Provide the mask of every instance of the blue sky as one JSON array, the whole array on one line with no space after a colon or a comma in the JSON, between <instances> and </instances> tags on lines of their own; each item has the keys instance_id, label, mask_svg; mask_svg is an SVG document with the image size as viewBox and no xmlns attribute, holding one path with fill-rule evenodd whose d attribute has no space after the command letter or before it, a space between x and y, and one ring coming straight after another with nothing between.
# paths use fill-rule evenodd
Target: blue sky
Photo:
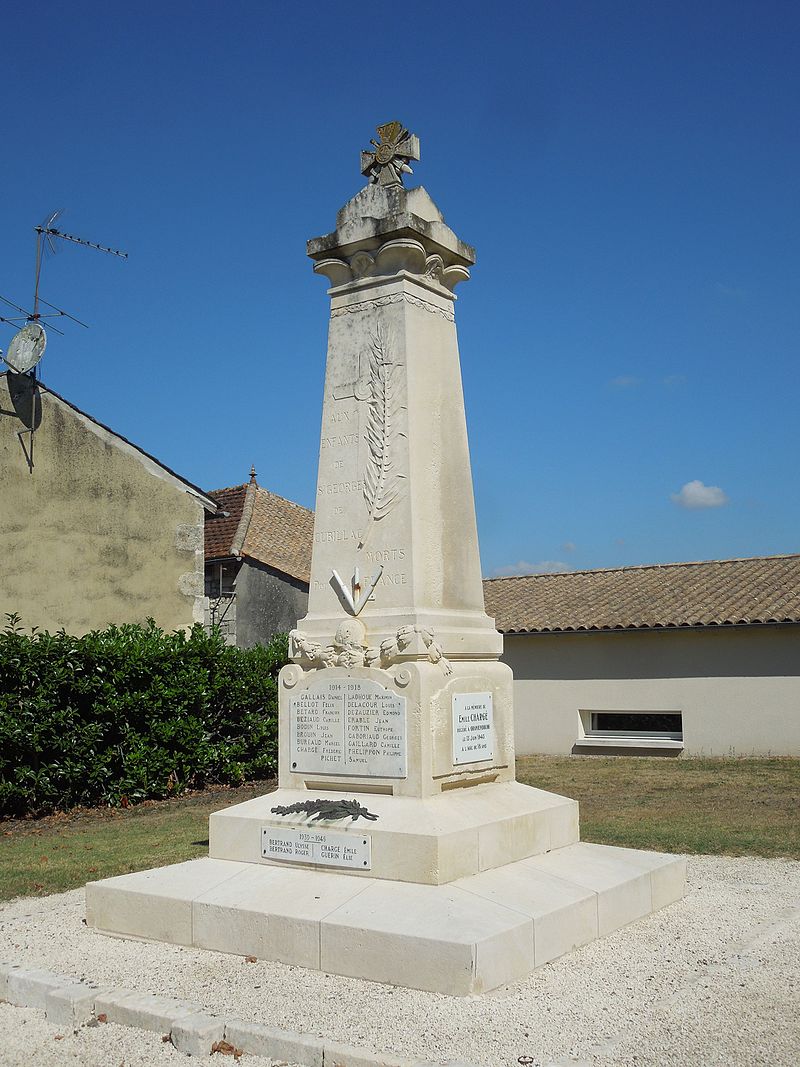
<instances>
[{"instance_id":1,"label":"blue sky","mask_svg":"<svg viewBox=\"0 0 800 1067\"><path fill-rule=\"evenodd\" d=\"M800 183L800 6L793 2L605 2L300 4L198 1L191 3L5 3L0 21L4 163L0 185L0 293L26 304L32 292L35 223L64 207L63 229L130 252L129 262L68 246L45 265L42 295L93 325L50 336L41 371L46 383L207 490L243 482L254 462L261 485L311 507L314 499L327 324L325 285L305 257L305 239L333 230L336 211L362 184L357 161L378 123L397 117L421 137L422 157L409 184L423 183L457 233L479 251L471 282L460 286L457 314L483 564L486 574L800 552L800 495L797 490Z\"/></svg>"}]
</instances>

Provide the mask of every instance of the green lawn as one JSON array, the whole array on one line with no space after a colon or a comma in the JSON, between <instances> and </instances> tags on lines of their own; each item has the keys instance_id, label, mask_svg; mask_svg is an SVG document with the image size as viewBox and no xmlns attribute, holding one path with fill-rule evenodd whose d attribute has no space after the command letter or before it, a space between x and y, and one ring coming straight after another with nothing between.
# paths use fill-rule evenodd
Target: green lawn
<instances>
[{"instance_id":1,"label":"green lawn","mask_svg":"<svg viewBox=\"0 0 800 1067\"><path fill-rule=\"evenodd\" d=\"M126 809L86 809L36 820L0 823L0 900L26 895L43 895L75 888L91 880L205 856L208 850L208 817L211 812L267 792L275 787L276 782L263 782L235 789L215 789L172 800L146 803Z\"/></svg>"},{"instance_id":2,"label":"green lawn","mask_svg":"<svg viewBox=\"0 0 800 1067\"><path fill-rule=\"evenodd\" d=\"M800 858L800 759L739 759L687 760L623 757L529 757L518 760L517 775L522 782L578 799L581 806L581 833L584 840L666 851ZM151 802L129 809L79 811L38 820L0 823L0 899L57 892L83 885L89 880L189 859L207 854L208 813L270 791L275 782L263 782L236 789L217 789L163 802Z\"/></svg>"},{"instance_id":3,"label":"green lawn","mask_svg":"<svg viewBox=\"0 0 800 1067\"><path fill-rule=\"evenodd\" d=\"M671 852L800 858L800 759L687 759L620 757L529 757L518 759L517 776L522 782L572 797L580 802L581 836L583 840Z\"/></svg>"}]
</instances>

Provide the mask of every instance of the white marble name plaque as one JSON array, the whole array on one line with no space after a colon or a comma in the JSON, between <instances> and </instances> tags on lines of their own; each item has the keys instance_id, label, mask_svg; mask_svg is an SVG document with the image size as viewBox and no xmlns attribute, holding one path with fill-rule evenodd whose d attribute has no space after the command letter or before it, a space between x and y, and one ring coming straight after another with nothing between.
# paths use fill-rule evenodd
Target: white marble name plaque
<instances>
[{"instance_id":1,"label":"white marble name plaque","mask_svg":"<svg viewBox=\"0 0 800 1067\"><path fill-rule=\"evenodd\" d=\"M406 698L369 679L342 678L314 683L290 698L290 768L295 772L335 775L406 778Z\"/></svg>"},{"instance_id":2,"label":"white marble name plaque","mask_svg":"<svg viewBox=\"0 0 800 1067\"><path fill-rule=\"evenodd\" d=\"M454 694L452 700L453 738L453 764L460 764L484 761L493 759L493 706L491 693L480 693L476 694Z\"/></svg>"},{"instance_id":3,"label":"white marble name plaque","mask_svg":"<svg viewBox=\"0 0 800 1067\"><path fill-rule=\"evenodd\" d=\"M262 858L281 861L309 863L366 870L371 869L371 836L336 832L320 829L289 827L262 827Z\"/></svg>"}]
</instances>

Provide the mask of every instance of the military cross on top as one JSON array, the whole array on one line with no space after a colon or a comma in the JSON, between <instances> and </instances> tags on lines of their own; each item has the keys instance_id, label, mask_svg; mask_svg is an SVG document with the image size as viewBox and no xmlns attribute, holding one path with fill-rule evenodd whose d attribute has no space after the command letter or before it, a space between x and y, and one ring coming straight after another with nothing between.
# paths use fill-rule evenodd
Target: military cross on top
<instances>
[{"instance_id":1,"label":"military cross on top","mask_svg":"<svg viewBox=\"0 0 800 1067\"><path fill-rule=\"evenodd\" d=\"M380 140L370 139L375 150L362 150L361 155L361 171L372 183L384 186L402 186L402 173L413 173L407 161L420 159L420 149L418 136L411 134L400 122L394 121L376 127Z\"/></svg>"}]
</instances>

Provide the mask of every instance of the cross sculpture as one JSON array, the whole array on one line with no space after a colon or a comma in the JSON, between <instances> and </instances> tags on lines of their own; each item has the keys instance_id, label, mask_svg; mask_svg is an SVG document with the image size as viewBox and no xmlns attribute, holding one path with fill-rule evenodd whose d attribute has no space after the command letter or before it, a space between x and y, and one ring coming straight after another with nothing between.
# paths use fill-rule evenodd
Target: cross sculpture
<instances>
[{"instance_id":1,"label":"cross sculpture","mask_svg":"<svg viewBox=\"0 0 800 1067\"><path fill-rule=\"evenodd\" d=\"M414 173L407 161L420 159L420 147L418 137L409 133L400 122L394 121L376 127L381 142L370 139L375 151L364 149L361 153L361 171L371 183L383 186L402 186L402 173Z\"/></svg>"}]
</instances>

